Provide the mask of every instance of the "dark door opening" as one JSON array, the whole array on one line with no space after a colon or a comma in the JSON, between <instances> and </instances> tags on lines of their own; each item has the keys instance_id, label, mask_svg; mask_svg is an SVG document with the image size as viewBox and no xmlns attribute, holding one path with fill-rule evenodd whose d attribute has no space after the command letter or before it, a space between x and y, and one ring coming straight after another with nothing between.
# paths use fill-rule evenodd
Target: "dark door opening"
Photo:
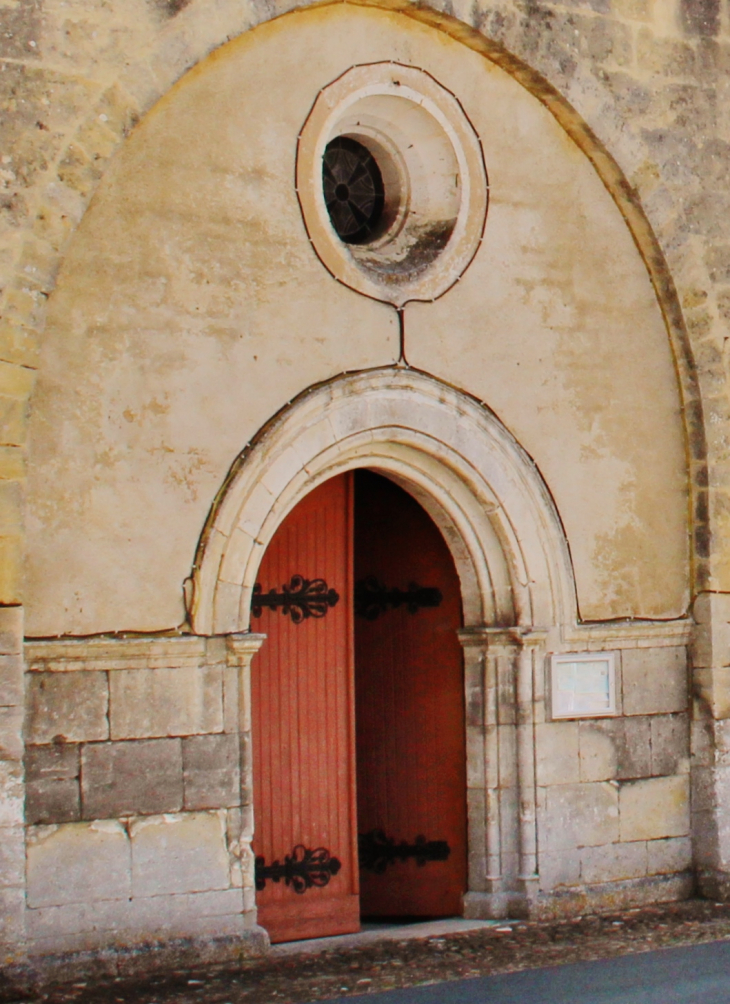
<instances>
[{"instance_id":1,"label":"dark door opening","mask_svg":"<svg viewBox=\"0 0 730 1004\"><path fill-rule=\"evenodd\" d=\"M466 776L463 659L457 633L462 624L460 583L452 557L442 535L429 515L410 494L382 475L365 470L355 472L355 687L358 833L360 848L360 917L440 917L460 914L466 883Z\"/></svg>"}]
</instances>

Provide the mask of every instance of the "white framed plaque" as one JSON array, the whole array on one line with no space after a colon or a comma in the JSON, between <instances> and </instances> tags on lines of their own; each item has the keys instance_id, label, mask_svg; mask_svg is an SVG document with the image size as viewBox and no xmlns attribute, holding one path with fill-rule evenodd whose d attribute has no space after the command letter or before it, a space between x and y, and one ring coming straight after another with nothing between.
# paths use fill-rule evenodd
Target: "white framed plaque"
<instances>
[{"instance_id":1,"label":"white framed plaque","mask_svg":"<svg viewBox=\"0 0 730 1004\"><path fill-rule=\"evenodd\" d=\"M551 718L555 719L616 716L616 652L591 652L554 655L550 657Z\"/></svg>"}]
</instances>

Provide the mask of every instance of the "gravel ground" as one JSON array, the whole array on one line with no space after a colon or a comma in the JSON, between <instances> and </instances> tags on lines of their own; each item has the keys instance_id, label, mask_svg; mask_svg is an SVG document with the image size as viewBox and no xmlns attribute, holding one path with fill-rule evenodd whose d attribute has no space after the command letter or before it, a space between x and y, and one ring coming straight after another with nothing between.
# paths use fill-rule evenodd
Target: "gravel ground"
<instances>
[{"instance_id":1,"label":"gravel ground","mask_svg":"<svg viewBox=\"0 0 730 1004\"><path fill-rule=\"evenodd\" d=\"M682 946L730 938L730 904L717 904L699 899L680 903L556 923L514 922L481 930L420 940L386 941L357 948L341 949L248 961L236 969L215 967L175 971L167 976L47 987L44 991L22 996L0 989L0 1002L28 1002L48 1004L212 1004L297 1004L457 979L610 957L660 948Z\"/></svg>"}]
</instances>

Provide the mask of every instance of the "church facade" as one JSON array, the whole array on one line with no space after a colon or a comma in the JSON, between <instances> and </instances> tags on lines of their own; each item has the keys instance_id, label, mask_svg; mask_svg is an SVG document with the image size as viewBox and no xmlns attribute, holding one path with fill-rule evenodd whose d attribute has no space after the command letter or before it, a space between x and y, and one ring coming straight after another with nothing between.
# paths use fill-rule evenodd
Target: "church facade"
<instances>
[{"instance_id":1,"label":"church facade","mask_svg":"<svg viewBox=\"0 0 730 1004\"><path fill-rule=\"evenodd\" d=\"M230 958L277 942L357 930L362 916L556 917L729 892L730 550L726 326L730 311L730 252L724 219L730 196L727 78L730 26L714 0L598 0L492 4L155 2L151 1L0 4L3 111L2 532L0 544L0 944L8 970L74 961L120 969L126 959Z\"/></svg>"}]
</instances>

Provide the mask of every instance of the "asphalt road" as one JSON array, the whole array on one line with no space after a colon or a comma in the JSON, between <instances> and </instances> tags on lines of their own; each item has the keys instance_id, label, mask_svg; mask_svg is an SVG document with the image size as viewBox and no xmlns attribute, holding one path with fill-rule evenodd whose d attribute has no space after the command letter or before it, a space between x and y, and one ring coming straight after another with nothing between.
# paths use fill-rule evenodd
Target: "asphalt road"
<instances>
[{"instance_id":1,"label":"asphalt road","mask_svg":"<svg viewBox=\"0 0 730 1004\"><path fill-rule=\"evenodd\" d=\"M730 1004L730 942L717 942L684 948L667 949L606 960L525 971L489 977L483 977L354 997L340 998L331 1004L472 1004Z\"/></svg>"}]
</instances>

